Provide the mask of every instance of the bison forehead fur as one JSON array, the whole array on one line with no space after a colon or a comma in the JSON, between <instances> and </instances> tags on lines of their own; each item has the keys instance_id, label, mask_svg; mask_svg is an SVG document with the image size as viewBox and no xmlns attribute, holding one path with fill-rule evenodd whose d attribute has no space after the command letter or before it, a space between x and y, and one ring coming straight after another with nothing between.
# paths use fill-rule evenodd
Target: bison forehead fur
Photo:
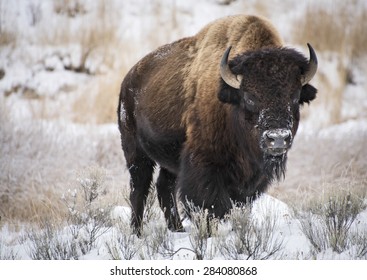
<instances>
[{"instance_id":1,"label":"bison forehead fur","mask_svg":"<svg viewBox=\"0 0 367 280\"><path fill-rule=\"evenodd\" d=\"M151 184L154 166L159 164L160 170L156 185L159 202L171 230L182 230L177 205L183 205L186 213L190 213L188 203L208 209L212 216L223 217L235 203L245 203L251 201L266 190L272 180L284 176L287 153L298 128L300 104L308 103L316 97L316 89L307 83L316 72L317 60L313 50L309 45L313 62L293 49L285 48L279 35L272 25L265 19L253 16L238 15L220 19L209 24L194 36L185 38L159 48L142 59L129 71L122 83L118 108L118 120L122 145L130 175L132 216L131 224L139 235L141 227L145 201Z\"/></svg>"}]
</instances>

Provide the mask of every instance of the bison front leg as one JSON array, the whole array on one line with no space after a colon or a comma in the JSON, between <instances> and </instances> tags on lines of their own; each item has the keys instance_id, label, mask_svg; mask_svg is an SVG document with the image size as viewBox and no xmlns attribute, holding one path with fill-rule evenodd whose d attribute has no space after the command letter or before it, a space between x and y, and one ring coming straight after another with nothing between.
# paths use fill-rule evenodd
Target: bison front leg
<instances>
[{"instance_id":1,"label":"bison front leg","mask_svg":"<svg viewBox=\"0 0 367 280\"><path fill-rule=\"evenodd\" d=\"M228 183L225 177L225 172L222 171L220 167L213 164L205 164L204 166L196 163L183 155L182 160L180 174L179 174L176 193L178 201L183 205L184 211L189 218L193 217L192 212L201 211L202 210L207 211L209 220L216 218L222 219L230 210L233 205L228 192Z\"/></svg>"},{"instance_id":2,"label":"bison front leg","mask_svg":"<svg viewBox=\"0 0 367 280\"><path fill-rule=\"evenodd\" d=\"M158 179L156 184L157 188L158 199L161 207L163 211L167 222L168 228L172 231L183 231L183 227L178 213L174 196L174 190L176 183L176 176L165 169L161 168Z\"/></svg>"}]
</instances>

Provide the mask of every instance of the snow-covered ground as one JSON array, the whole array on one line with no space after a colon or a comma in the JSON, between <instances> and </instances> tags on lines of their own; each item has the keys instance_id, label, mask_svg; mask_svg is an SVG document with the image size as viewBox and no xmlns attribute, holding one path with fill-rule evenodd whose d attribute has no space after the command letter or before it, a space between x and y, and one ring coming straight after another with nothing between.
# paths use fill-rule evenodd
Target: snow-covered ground
<instances>
[{"instance_id":1,"label":"snow-covered ground","mask_svg":"<svg viewBox=\"0 0 367 280\"><path fill-rule=\"evenodd\" d=\"M197 259L200 253L203 259L278 259L297 260L308 259L366 259L367 245L366 246L367 209L359 213L350 230L350 235L361 233L358 238L365 238L362 244L357 239L353 239L342 252L337 252L330 247L319 251L315 250L302 228L299 217L305 218L300 215L295 216L294 211L284 203L268 195L264 195L254 203L250 216L251 225L247 224L246 231L253 226L258 230L241 239L249 242L247 250L241 251L237 229L233 231L233 220L220 223L215 234L211 237L200 239L197 230L189 220L184 220L185 233L175 233L167 232L163 215L157 207L153 211L153 218L145 227L143 237L139 238L132 234L129 228L130 208L125 206L116 206L111 211L112 227L100 227L92 222L87 227L70 225L60 229L51 225L42 231L31 230L24 227L16 232L5 225L0 229L0 256L4 259L28 259L32 258L59 259L69 258L85 260L130 259L159 259L188 260ZM94 229L97 237L93 244L90 248L80 240L88 240ZM310 220L315 228L322 228L321 221L316 215ZM73 240L76 228L79 236ZM72 245L80 246L73 251ZM246 219L244 214L240 218Z\"/></svg>"},{"instance_id":2,"label":"snow-covered ground","mask_svg":"<svg viewBox=\"0 0 367 280\"><path fill-rule=\"evenodd\" d=\"M268 17L279 30L286 44L305 52L306 44L293 43L294 23L311 7L317 7L318 1L275 0L271 1L177 0L152 1L142 0L120 0L100 1L75 0L61 1L22 0L0 1L0 260L7 252L14 251L20 259L31 259L29 252L30 242L25 235L28 226L42 219L42 215L49 212L54 213L65 207L60 198L73 185L80 171L91 166L103 167L106 171L107 188L106 201L115 206L113 214L120 215L128 210L123 196L127 189L129 179L119 141L119 135L115 121L119 85L124 75L137 60L160 45L196 33L208 22L227 15L243 13L258 14ZM323 259L353 259L353 252L336 253L328 250L315 255L310 254L311 246L301 229L291 206L301 204L307 198L317 197L327 188L336 186L344 189L361 191L367 188L367 59L366 55L357 61L350 61L342 54L326 51L318 51L319 71L313 83L319 90L317 100L304 109L299 131L289 157L286 179L270 188L269 194L255 203L252 212L255 220L267 215L273 216L276 221L273 240L283 239L283 247L278 257L292 259L315 257ZM103 234L98 242L99 246L82 257L89 259L103 259L110 258L103 240L116 238L117 234L113 229ZM190 233L173 234L175 249L190 247ZM363 211L357 218L359 231L367 230L367 212ZM366 11L365 1L355 1L351 9ZM174 258L193 258L193 252L182 250ZM348 69L350 82L346 84L342 69Z\"/></svg>"}]
</instances>

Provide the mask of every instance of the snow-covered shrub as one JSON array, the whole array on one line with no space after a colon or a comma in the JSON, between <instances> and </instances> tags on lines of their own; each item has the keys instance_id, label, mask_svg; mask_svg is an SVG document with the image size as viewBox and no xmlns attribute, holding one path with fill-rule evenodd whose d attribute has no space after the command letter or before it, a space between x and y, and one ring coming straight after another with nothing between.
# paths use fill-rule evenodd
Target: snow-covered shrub
<instances>
[{"instance_id":1,"label":"snow-covered shrub","mask_svg":"<svg viewBox=\"0 0 367 280\"><path fill-rule=\"evenodd\" d=\"M29 244L29 256L33 259L51 260L78 259L82 256L88 253L97 246L97 239L111 229L110 214L110 206L102 207L99 201L100 196L105 193L105 189L104 181L105 171L96 167L92 167L83 172L83 176L78 179L79 187L64 194L62 199L67 209L66 222L67 220L67 226L62 222L58 227L52 217L40 221L39 228L28 229L24 238Z\"/></svg>"},{"instance_id":2,"label":"snow-covered shrub","mask_svg":"<svg viewBox=\"0 0 367 280\"><path fill-rule=\"evenodd\" d=\"M249 207L234 207L228 217L228 221L232 228L232 231L222 238L219 248L222 256L226 259L264 259L275 258L283 248L283 240L279 238L275 237L276 219L276 215L267 215L260 219L256 219L251 215L251 211Z\"/></svg>"},{"instance_id":3,"label":"snow-covered shrub","mask_svg":"<svg viewBox=\"0 0 367 280\"><path fill-rule=\"evenodd\" d=\"M210 217L207 209L204 210L200 208L196 207L189 203L191 219L191 225L189 238L193 253L195 254L195 258L199 260L208 259L212 259L215 255L218 248L217 247L215 242L218 236L218 220Z\"/></svg>"},{"instance_id":4,"label":"snow-covered shrub","mask_svg":"<svg viewBox=\"0 0 367 280\"><path fill-rule=\"evenodd\" d=\"M84 176L78 179L79 184L79 188L69 192L63 196L63 200L68 210L67 220L72 237L78 244L83 254L86 254L96 246L96 242L99 237L111 229L110 215L111 209L111 205L101 206L99 202L99 198L106 193L104 181L106 175L105 170L95 167L91 167L84 171Z\"/></svg>"},{"instance_id":5,"label":"snow-covered shrub","mask_svg":"<svg viewBox=\"0 0 367 280\"><path fill-rule=\"evenodd\" d=\"M312 212L306 211L308 212L303 213L300 219L300 223L302 232L303 232L308 239L313 248L316 252L320 252L326 250L328 246L326 238L326 229L320 224L320 220L311 213Z\"/></svg>"},{"instance_id":6,"label":"snow-covered shrub","mask_svg":"<svg viewBox=\"0 0 367 280\"><path fill-rule=\"evenodd\" d=\"M353 259L362 259L367 260L367 230L365 229L363 230L357 230L351 234L350 240L352 255Z\"/></svg>"},{"instance_id":7,"label":"snow-covered shrub","mask_svg":"<svg viewBox=\"0 0 367 280\"><path fill-rule=\"evenodd\" d=\"M35 228L28 230L24 239L28 239L29 245L28 252L29 250L29 256L34 260L68 260L73 259L75 260L79 258L79 253L76 242L67 235L62 234L61 229L54 224L51 220L45 220L40 224L40 228Z\"/></svg>"},{"instance_id":8,"label":"snow-covered shrub","mask_svg":"<svg viewBox=\"0 0 367 280\"><path fill-rule=\"evenodd\" d=\"M306 235L312 246L315 254L322 252L330 248L335 252L339 254L354 247L356 251L355 256L359 258L366 254L366 243L367 229L359 230L358 226L357 217L367 206L364 196L361 197L351 193L340 190L333 190L322 197L313 201L302 211L295 211L300 220L302 232Z\"/></svg>"},{"instance_id":9,"label":"snow-covered shrub","mask_svg":"<svg viewBox=\"0 0 367 280\"><path fill-rule=\"evenodd\" d=\"M18 257L14 250L10 248L10 249L6 246L4 241L0 236L0 260L16 260Z\"/></svg>"},{"instance_id":10,"label":"snow-covered shrub","mask_svg":"<svg viewBox=\"0 0 367 280\"><path fill-rule=\"evenodd\" d=\"M321 210L321 212L324 216L324 220L327 230L328 238L331 246L333 250L340 253L346 248L348 240L348 234L357 216L365 207L363 201L359 198L350 194L343 195L331 196Z\"/></svg>"},{"instance_id":11,"label":"snow-covered shrub","mask_svg":"<svg viewBox=\"0 0 367 280\"><path fill-rule=\"evenodd\" d=\"M177 252L174 247L175 243L175 234L169 231L164 221L165 220L160 220L149 224L143 234L144 244L140 257L142 259L172 259Z\"/></svg>"},{"instance_id":12,"label":"snow-covered shrub","mask_svg":"<svg viewBox=\"0 0 367 280\"><path fill-rule=\"evenodd\" d=\"M130 226L129 221L121 218L114 224L114 228L112 238L105 243L106 248L109 255L113 260L130 260L135 258L141 250L144 243L144 239L138 238L133 232Z\"/></svg>"}]
</instances>

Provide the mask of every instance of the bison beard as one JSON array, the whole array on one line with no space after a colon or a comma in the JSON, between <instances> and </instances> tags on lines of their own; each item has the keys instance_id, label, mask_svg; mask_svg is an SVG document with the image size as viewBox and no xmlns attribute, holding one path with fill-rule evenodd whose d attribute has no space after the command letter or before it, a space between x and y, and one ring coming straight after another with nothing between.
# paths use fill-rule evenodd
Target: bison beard
<instances>
[{"instance_id":1,"label":"bison beard","mask_svg":"<svg viewBox=\"0 0 367 280\"><path fill-rule=\"evenodd\" d=\"M264 166L263 168L266 175L269 181L270 182L275 180L275 179L279 181L285 177L286 168L287 156L288 155L284 154L280 156L273 156L265 154L264 155Z\"/></svg>"}]
</instances>

